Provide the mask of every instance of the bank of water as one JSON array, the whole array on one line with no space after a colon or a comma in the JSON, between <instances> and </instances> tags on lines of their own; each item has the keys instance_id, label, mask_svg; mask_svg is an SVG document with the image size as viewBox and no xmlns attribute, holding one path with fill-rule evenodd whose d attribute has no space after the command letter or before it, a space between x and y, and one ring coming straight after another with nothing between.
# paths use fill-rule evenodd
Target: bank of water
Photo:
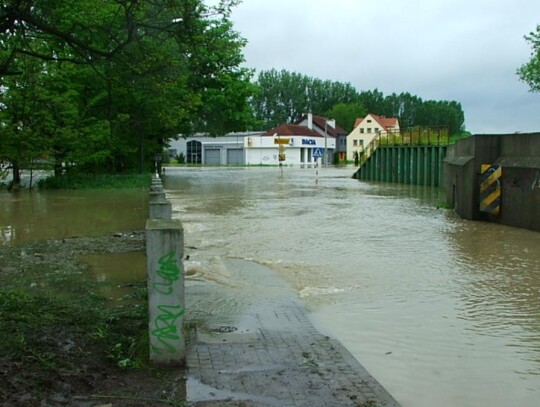
<instances>
[{"instance_id":1,"label":"bank of water","mask_svg":"<svg viewBox=\"0 0 540 407\"><path fill-rule=\"evenodd\" d=\"M208 310L212 318L225 320L240 302L237 290L228 290L223 287L243 287L244 296L251 301L267 293L258 284L256 293L227 266L231 258L254 261L280 272L306 303L318 328L341 341L403 406L537 406L540 395L540 235L529 231L461 220L449 211L436 208L442 197L441 191L423 187L363 183L350 178L351 168L333 169L252 168L232 169L167 169L165 187L173 205L173 217L183 220L187 249L188 285L211 284L215 292L196 306Z\"/></svg>"}]
</instances>

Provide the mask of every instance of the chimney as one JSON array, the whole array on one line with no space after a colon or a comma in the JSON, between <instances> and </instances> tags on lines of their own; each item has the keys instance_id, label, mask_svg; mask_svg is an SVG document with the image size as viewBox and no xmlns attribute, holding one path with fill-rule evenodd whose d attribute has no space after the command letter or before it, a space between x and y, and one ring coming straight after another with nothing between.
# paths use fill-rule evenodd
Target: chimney
<instances>
[{"instance_id":1,"label":"chimney","mask_svg":"<svg viewBox=\"0 0 540 407\"><path fill-rule=\"evenodd\" d=\"M335 119L327 119L327 124L334 129L336 128L336 123Z\"/></svg>"},{"instance_id":2,"label":"chimney","mask_svg":"<svg viewBox=\"0 0 540 407\"><path fill-rule=\"evenodd\" d=\"M313 130L313 115L312 113L308 113L308 122L307 127L311 130Z\"/></svg>"}]
</instances>

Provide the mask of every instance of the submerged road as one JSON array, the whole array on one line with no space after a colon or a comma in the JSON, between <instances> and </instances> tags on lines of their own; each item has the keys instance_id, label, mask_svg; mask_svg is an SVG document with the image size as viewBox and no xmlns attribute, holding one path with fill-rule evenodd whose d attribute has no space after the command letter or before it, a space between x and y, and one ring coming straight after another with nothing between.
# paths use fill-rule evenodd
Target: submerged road
<instances>
[{"instance_id":1,"label":"submerged road","mask_svg":"<svg viewBox=\"0 0 540 407\"><path fill-rule=\"evenodd\" d=\"M187 387L187 400L198 406L241 406L276 407L358 406L398 407L398 403L356 360L339 341L318 333L307 317L305 309L285 282L270 269L255 263L242 260L230 260L225 263L225 267L240 275L249 273L249 279L258 281L267 295L269 286L274 288L272 294L261 297L257 301L244 304L242 313L231 317L228 324L224 325L214 322L206 326L197 322L197 297L206 296L204 285L197 285L185 290L189 301L196 317L188 320L193 329L187 357L188 378Z\"/></svg>"}]
</instances>

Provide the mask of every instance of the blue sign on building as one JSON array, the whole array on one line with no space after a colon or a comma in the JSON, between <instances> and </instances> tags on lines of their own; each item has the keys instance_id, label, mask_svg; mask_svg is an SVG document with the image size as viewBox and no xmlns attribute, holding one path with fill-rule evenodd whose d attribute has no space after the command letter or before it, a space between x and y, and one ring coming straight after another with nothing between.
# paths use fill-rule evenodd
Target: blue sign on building
<instances>
[{"instance_id":1,"label":"blue sign on building","mask_svg":"<svg viewBox=\"0 0 540 407\"><path fill-rule=\"evenodd\" d=\"M302 145L316 145L316 141L312 139L302 139Z\"/></svg>"}]
</instances>

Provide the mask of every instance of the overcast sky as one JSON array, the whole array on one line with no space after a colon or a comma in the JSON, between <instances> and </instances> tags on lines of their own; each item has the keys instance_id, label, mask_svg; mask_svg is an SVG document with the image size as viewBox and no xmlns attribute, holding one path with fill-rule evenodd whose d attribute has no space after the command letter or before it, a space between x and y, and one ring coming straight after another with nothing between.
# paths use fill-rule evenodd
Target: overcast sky
<instances>
[{"instance_id":1,"label":"overcast sky","mask_svg":"<svg viewBox=\"0 0 540 407\"><path fill-rule=\"evenodd\" d=\"M360 91L378 88L385 94L409 92L426 100L455 100L461 103L465 114L466 128L475 134L540 131L540 93L530 93L528 85L520 81L515 72L517 68L530 59L531 47L523 38L540 24L540 0L245 0L234 9L232 17L236 30L250 42L245 49L246 65L257 70L282 69L326 80L349 82Z\"/></svg>"}]
</instances>

